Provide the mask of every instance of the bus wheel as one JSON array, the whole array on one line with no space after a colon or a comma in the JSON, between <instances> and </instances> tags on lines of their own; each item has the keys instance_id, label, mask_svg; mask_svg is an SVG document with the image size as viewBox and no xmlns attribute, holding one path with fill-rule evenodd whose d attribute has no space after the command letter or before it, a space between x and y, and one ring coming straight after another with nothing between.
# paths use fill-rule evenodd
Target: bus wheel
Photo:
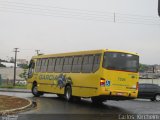
<instances>
[{"instance_id":1,"label":"bus wheel","mask_svg":"<svg viewBox=\"0 0 160 120\"><path fill-rule=\"evenodd\" d=\"M64 96L66 100L67 101L71 101L72 97L72 90L70 86L66 86L65 88L65 92Z\"/></svg>"},{"instance_id":2,"label":"bus wheel","mask_svg":"<svg viewBox=\"0 0 160 120\"><path fill-rule=\"evenodd\" d=\"M36 97L38 97L44 93L40 93L38 90L38 87L35 85L33 85L32 90L32 94Z\"/></svg>"}]
</instances>

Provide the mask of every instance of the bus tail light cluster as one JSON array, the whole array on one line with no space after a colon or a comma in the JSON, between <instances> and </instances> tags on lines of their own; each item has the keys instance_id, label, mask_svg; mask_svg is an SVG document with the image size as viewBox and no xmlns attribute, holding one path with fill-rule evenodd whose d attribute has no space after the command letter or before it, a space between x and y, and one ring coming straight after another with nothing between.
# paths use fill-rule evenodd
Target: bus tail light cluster
<instances>
[{"instance_id":1,"label":"bus tail light cluster","mask_svg":"<svg viewBox=\"0 0 160 120\"><path fill-rule=\"evenodd\" d=\"M138 90L139 84L137 81L136 86L136 90Z\"/></svg>"},{"instance_id":2,"label":"bus tail light cluster","mask_svg":"<svg viewBox=\"0 0 160 120\"><path fill-rule=\"evenodd\" d=\"M100 86L105 86L105 79L104 78L100 78Z\"/></svg>"}]
</instances>

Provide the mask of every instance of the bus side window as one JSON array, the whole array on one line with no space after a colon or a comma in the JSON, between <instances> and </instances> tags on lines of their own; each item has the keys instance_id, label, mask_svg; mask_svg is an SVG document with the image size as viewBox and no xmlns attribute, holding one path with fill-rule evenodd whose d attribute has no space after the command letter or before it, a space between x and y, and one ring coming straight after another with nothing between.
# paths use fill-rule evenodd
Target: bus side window
<instances>
[{"instance_id":1,"label":"bus side window","mask_svg":"<svg viewBox=\"0 0 160 120\"><path fill-rule=\"evenodd\" d=\"M93 64L94 56L92 55L85 55L83 61L82 68L82 72L85 73L91 73L92 72Z\"/></svg>"},{"instance_id":2,"label":"bus side window","mask_svg":"<svg viewBox=\"0 0 160 120\"><path fill-rule=\"evenodd\" d=\"M64 59L65 58L57 58L55 68L55 72L62 72L63 65Z\"/></svg>"},{"instance_id":3,"label":"bus side window","mask_svg":"<svg viewBox=\"0 0 160 120\"><path fill-rule=\"evenodd\" d=\"M75 56L73 60L72 72L75 73L79 72L78 71L78 61L79 57L77 56Z\"/></svg>"},{"instance_id":4,"label":"bus side window","mask_svg":"<svg viewBox=\"0 0 160 120\"><path fill-rule=\"evenodd\" d=\"M42 59L41 68L41 70L39 71L43 72L45 61L45 59Z\"/></svg>"},{"instance_id":5,"label":"bus side window","mask_svg":"<svg viewBox=\"0 0 160 120\"><path fill-rule=\"evenodd\" d=\"M100 63L101 54L96 54L94 58L93 68L93 72L96 72L98 70Z\"/></svg>"},{"instance_id":6,"label":"bus side window","mask_svg":"<svg viewBox=\"0 0 160 120\"><path fill-rule=\"evenodd\" d=\"M36 60L36 65L35 72L38 72L38 66L39 60L40 59Z\"/></svg>"},{"instance_id":7,"label":"bus side window","mask_svg":"<svg viewBox=\"0 0 160 120\"><path fill-rule=\"evenodd\" d=\"M69 72L71 72L73 64L73 56L69 58L69 64L68 69L69 67Z\"/></svg>"},{"instance_id":8,"label":"bus side window","mask_svg":"<svg viewBox=\"0 0 160 120\"><path fill-rule=\"evenodd\" d=\"M48 59L42 59L42 61L41 72L46 72L48 61Z\"/></svg>"},{"instance_id":9,"label":"bus side window","mask_svg":"<svg viewBox=\"0 0 160 120\"><path fill-rule=\"evenodd\" d=\"M36 63L36 67L35 72L40 72L41 64L41 59L37 59Z\"/></svg>"},{"instance_id":10,"label":"bus side window","mask_svg":"<svg viewBox=\"0 0 160 120\"><path fill-rule=\"evenodd\" d=\"M56 58L49 58L48 62L48 66L47 71L50 72L54 72L55 64Z\"/></svg>"},{"instance_id":11,"label":"bus side window","mask_svg":"<svg viewBox=\"0 0 160 120\"><path fill-rule=\"evenodd\" d=\"M66 73L64 72L68 73L71 72L72 63L73 59L73 57L65 57L64 60L63 72Z\"/></svg>"},{"instance_id":12,"label":"bus side window","mask_svg":"<svg viewBox=\"0 0 160 120\"><path fill-rule=\"evenodd\" d=\"M77 72L81 72L82 64L83 57L81 56L79 56L78 59L77 68Z\"/></svg>"}]
</instances>

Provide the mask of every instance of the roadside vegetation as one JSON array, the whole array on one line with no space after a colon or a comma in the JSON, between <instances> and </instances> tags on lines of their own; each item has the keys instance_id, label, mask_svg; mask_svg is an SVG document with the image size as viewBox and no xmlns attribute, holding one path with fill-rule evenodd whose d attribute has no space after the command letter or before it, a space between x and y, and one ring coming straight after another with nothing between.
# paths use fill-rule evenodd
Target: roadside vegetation
<instances>
[{"instance_id":1,"label":"roadside vegetation","mask_svg":"<svg viewBox=\"0 0 160 120\"><path fill-rule=\"evenodd\" d=\"M140 64L139 67L139 71L141 72L145 72L145 69L146 71L149 67L149 65L144 64Z\"/></svg>"},{"instance_id":2,"label":"roadside vegetation","mask_svg":"<svg viewBox=\"0 0 160 120\"><path fill-rule=\"evenodd\" d=\"M27 89L27 85L14 85L16 86L10 85L2 85L4 86L0 86L0 88L7 88L12 89L16 88L17 89Z\"/></svg>"}]
</instances>

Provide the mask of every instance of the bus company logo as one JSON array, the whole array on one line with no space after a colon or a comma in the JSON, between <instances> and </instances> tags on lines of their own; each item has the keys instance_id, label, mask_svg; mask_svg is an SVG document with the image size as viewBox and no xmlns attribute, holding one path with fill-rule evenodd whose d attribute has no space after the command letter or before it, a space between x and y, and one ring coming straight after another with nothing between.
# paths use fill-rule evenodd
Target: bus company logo
<instances>
[{"instance_id":1,"label":"bus company logo","mask_svg":"<svg viewBox=\"0 0 160 120\"><path fill-rule=\"evenodd\" d=\"M73 80L69 77L65 77L67 76L64 74L60 74L57 78L57 83L58 81L57 86L59 86L60 89L66 86L67 83L72 84L73 84L72 81Z\"/></svg>"},{"instance_id":2,"label":"bus company logo","mask_svg":"<svg viewBox=\"0 0 160 120\"><path fill-rule=\"evenodd\" d=\"M39 78L41 80L55 80L57 76L51 75L40 75Z\"/></svg>"},{"instance_id":3,"label":"bus company logo","mask_svg":"<svg viewBox=\"0 0 160 120\"><path fill-rule=\"evenodd\" d=\"M106 86L110 86L110 82L111 84L110 80L107 80L106 82Z\"/></svg>"},{"instance_id":4,"label":"bus company logo","mask_svg":"<svg viewBox=\"0 0 160 120\"><path fill-rule=\"evenodd\" d=\"M40 75L39 78L41 80L51 80L55 81L55 85L56 83L57 85L60 89L66 86L67 83L72 84L72 79L70 77L66 77L66 75L64 74L61 74L57 75L53 76L55 75Z\"/></svg>"},{"instance_id":5,"label":"bus company logo","mask_svg":"<svg viewBox=\"0 0 160 120\"><path fill-rule=\"evenodd\" d=\"M123 78L118 77L118 80L121 81L127 81L125 80L127 79Z\"/></svg>"}]
</instances>

